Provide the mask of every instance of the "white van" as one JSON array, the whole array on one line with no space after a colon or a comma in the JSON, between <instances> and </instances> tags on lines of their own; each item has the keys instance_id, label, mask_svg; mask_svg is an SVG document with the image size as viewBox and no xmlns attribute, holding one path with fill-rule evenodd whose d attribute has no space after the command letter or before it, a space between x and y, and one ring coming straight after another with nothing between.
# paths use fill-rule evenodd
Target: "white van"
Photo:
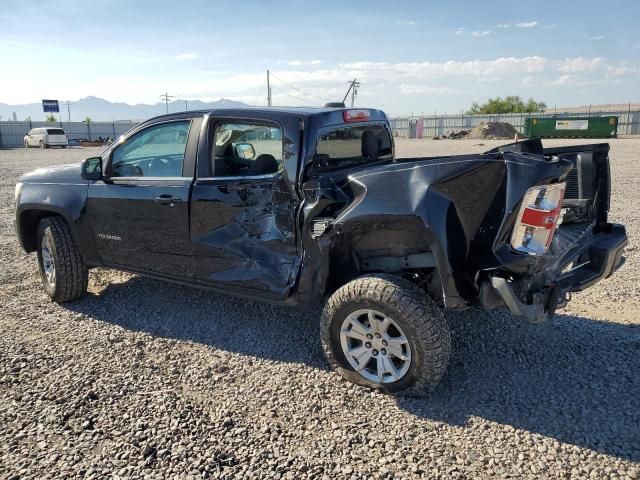
<instances>
[{"instance_id":1,"label":"white van","mask_svg":"<svg viewBox=\"0 0 640 480\"><path fill-rule=\"evenodd\" d=\"M25 148L34 147L47 148L53 146L59 146L65 149L68 144L68 139L65 133L61 128L50 127L42 128L32 128L24 138L24 144Z\"/></svg>"}]
</instances>

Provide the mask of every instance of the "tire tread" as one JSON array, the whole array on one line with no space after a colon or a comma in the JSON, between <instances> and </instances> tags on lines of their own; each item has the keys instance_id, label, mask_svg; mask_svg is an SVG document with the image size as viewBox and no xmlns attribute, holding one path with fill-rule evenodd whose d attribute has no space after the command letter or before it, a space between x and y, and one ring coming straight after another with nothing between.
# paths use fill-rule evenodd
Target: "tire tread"
<instances>
[{"instance_id":1,"label":"tire tread","mask_svg":"<svg viewBox=\"0 0 640 480\"><path fill-rule=\"evenodd\" d=\"M61 303L78 299L86 295L88 282L88 269L73 238L68 225L61 217L47 217L40 222L39 236L50 235L53 250L52 255L54 259L56 271L56 283L53 292L47 292L54 301ZM40 262L41 262L40 253L38 253Z\"/></svg>"},{"instance_id":2,"label":"tire tread","mask_svg":"<svg viewBox=\"0 0 640 480\"><path fill-rule=\"evenodd\" d=\"M352 369L346 365L342 365L332 350L331 331L336 313L344 306L364 301L369 301L385 305L399 313L415 333L415 341L419 342L425 354L418 366L414 384L401 392L404 395L419 396L431 390L440 382L447 368L450 356L451 343L448 325L442 311L432 299L422 290L409 281L393 275L383 274L376 274L360 277L346 284L339 289L328 299L321 317L321 341L323 350L331 366L342 375L353 381L353 375L344 375ZM358 383L393 393L383 385L372 384L361 377L362 381L355 379Z\"/></svg>"}]
</instances>

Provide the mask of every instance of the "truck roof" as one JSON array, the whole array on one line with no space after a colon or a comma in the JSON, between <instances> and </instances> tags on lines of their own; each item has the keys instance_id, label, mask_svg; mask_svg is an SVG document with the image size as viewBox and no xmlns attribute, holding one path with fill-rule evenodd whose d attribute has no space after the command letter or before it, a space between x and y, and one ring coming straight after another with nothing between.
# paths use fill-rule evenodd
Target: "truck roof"
<instances>
[{"instance_id":1,"label":"truck roof","mask_svg":"<svg viewBox=\"0 0 640 480\"><path fill-rule=\"evenodd\" d=\"M321 122L326 125L344 123L343 111L352 110L368 110L370 113L369 121L387 121L387 116L383 111L376 109L362 107L356 108L310 107L269 107L263 106L257 107L248 106L244 107L231 107L216 109L205 109L171 113L152 117L155 119L166 117L171 117L180 114L208 114L224 116L229 115L236 115L240 112L273 113L283 115L307 118L314 117L322 117Z\"/></svg>"}]
</instances>

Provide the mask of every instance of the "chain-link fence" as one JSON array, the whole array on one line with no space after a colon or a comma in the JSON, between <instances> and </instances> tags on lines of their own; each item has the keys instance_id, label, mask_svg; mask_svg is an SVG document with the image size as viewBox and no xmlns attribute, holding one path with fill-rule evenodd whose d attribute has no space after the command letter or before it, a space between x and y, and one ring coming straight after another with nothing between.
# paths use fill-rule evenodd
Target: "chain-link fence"
<instances>
[{"instance_id":1,"label":"chain-link fence","mask_svg":"<svg viewBox=\"0 0 640 480\"><path fill-rule=\"evenodd\" d=\"M40 128L44 127L55 128L62 128L67 135L70 141L76 140L79 141L83 140L94 141L100 139L116 139L137 124L136 122L123 121L107 122L57 122L35 121L2 121L0 124L0 147L18 147L24 145L24 136L33 128Z\"/></svg>"},{"instance_id":2,"label":"chain-link fence","mask_svg":"<svg viewBox=\"0 0 640 480\"><path fill-rule=\"evenodd\" d=\"M482 123L489 122L502 122L511 124L516 130L523 133L525 118L556 118L579 117L618 116L618 135L640 135L640 111L624 110L626 111L591 111L564 113L533 113L511 114L479 115L469 115L463 114L451 115L415 117L402 117L389 119L395 136L413 138L430 138L444 135L456 130L471 129Z\"/></svg>"}]
</instances>

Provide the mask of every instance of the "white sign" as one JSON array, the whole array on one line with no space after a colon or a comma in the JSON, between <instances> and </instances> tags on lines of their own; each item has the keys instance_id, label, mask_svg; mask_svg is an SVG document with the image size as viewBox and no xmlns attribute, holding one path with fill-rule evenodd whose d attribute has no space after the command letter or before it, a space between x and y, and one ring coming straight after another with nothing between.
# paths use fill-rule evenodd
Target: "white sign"
<instances>
[{"instance_id":1,"label":"white sign","mask_svg":"<svg viewBox=\"0 0 640 480\"><path fill-rule=\"evenodd\" d=\"M589 120L556 120L556 130L588 130L588 126Z\"/></svg>"}]
</instances>

